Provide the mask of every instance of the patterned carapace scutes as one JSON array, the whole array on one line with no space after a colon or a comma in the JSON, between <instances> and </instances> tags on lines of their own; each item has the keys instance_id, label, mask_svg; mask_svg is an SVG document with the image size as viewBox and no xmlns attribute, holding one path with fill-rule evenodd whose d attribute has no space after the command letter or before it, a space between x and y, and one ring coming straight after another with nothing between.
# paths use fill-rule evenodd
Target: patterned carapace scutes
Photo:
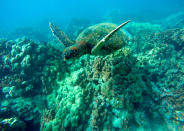
<instances>
[{"instance_id":1,"label":"patterned carapace scutes","mask_svg":"<svg viewBox=\"0 0 184 131\"><path fill-rule=\"evenodd\" d=\"M110 53L115 50L119 49L126 44L126 35L124 31L120 30L120 28L124 26L131 21L129 20L117 26L115 24L109 23L102 23L91 26L87 28L80 33L75 41L71 40L70 39L69 37L54 24L50 22L49 25L51 30L53 34L60 42L65 48L62 53L64 58L64 59L68 59L83 55L84 54L104 55Z\"/></svg>"}]
</instances>

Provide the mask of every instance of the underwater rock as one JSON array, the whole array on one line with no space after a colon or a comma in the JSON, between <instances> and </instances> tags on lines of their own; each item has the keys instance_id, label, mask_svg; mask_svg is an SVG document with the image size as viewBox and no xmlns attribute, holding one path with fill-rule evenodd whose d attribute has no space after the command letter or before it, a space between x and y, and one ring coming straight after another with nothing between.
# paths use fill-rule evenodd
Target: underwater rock
<instances>
[{"instance_id":1,"label":"underwater rock","mask_svg":"<svg viewBox=\"0 0 184 131\"><path fill-rule=\"evenodd\" d=\"M136 58L132 56L130 49L126 48L123 48L105 57L101 56L94 56L86 55L82 56L78 59L70 61L66 61L67 72L66 76L62 78L62 80L57 79L57 83L51 92L56 92L58 94L52 93L47 97L48 101L48 109L46 109L46 112L53 112L42 117L43 121L42 130L54 130L65 129L69 130L80 129L84 130L87 129L110 129L123 128L122 123L126 124L129 129L129 125L134 117L133 114L126 117L123 117L114 122L112 122L112 118L118 117L113 113L112 109L116 109L121 114L123 109L127 111L127 112L131 112L142 105L144 105L144 97L143 92L148 92L145 90L150 90L146 86L144 82L138 72L142 70L137 66ZM111 123L120 123L114 125Z\"/></svg>"},{"instance_id":2,"label":"underwater rock","mask_svg":"<svg viewBox=\"0 0 184 131\"><path fill-rule=\"evenodd\" d=\"M14 130L24 131L26 127L26 124L22 121L16 118L17 117L14 117L10 118L3 119L1 120L0 118L0 129L5 131Z\"/></svg>"},{"instance_id":3,"label":"underwater rock","mask_svg":"<svg viewBox=\"0 0 184 131\"><path fill-rule=\"evenodd\" d=\"M15 118L19 121L25 123L26 128L31 128L43 130L107 130L147 130L152 129L171 130L175 128L182 129L183 119L183 110L184 62L183 45L182 41L183 29L177 29L165 30L159 25L153 25L149 23L132 23L125 28L132 34L132 40L126 46L107 55L103 56L95 56L87 54L77 58L63 61L60 50L53 47L53 40L47 45L35 42L24 38L13 41L2 39L0 41L0 60L2 63L1 67L0 92L0 114L1 116L0 121L7 119Z\"/></svg>"},{"instance_id":4,"label":"underwater rock","mask_svg":"<svg viewBox=\"0 0 184 131\"><path fill-rule=\"evenodd\" d=\"M0 47L2 47L2 51L0 59L1 63L1 69L0 90L1 95L0 96L1 99L0 106L4 110L0 110L1 117L9 118L15 116L22 121L26 122L26 128L29 124L36 128L39 128L40 118L42 111L43 107L45 106L44 101L45 98L43 94L46 84L42 80L41 78L44 68L47 64L46 64L48 59L53 59L56 55L60 60L60 53L54 49L44 45L40 43L36 43L33 41L26 38L22 38L14 40L15 41L10 40L0 39ZM17 128L21 128L20 124L19 127Z\"/></svg>"},{"instance_id":5,"label":"underwater rock","mask_svg":"<svg viewBox=\"0 0 184 131\"><path fill-rule=\"evenodd\" d=\"M167 17L161 21L164 28L168 29L179 28L181 29L184 28L184 12L180 12L176 13Z\"/></svg>"},{"instance_id":6,"label":"underwater rock","mask_svg":"<svg viewBox=\"0 0 184 131\"><path fill-rule=\"evenodd\" d=\"M149 42L154 39L157 33L159 33L163 31L163 29L161 25L148 23L138 23L132 22L128 24L125 28L131 35L131 38L129 43L128 44L134 53L135 54L140 53L138 52L143 52L150 49L154 47L154 45Z\"/></svg>"},{"instance_id":7,"label":"underwater rock","mask_svg":"<svg viewBox=\"0 0 184 131\"><path fill-rule=\"evenodd\" d=\"M154 32L155 33L159 32L163 30L162 26L158 24L153 24L146 22L148 23L140 23L132 22L128 24L128 25L124 28L132 34L132 36L138 35L142 37L146 37L144 35L146 32L149 36L149 33L151 36ZM136 40L138 40L137 38Z\"/></svg>"},{"instance_id":8,"label":"underwater rock","mask_svg":"<svg viewBox=\"0 0 184 131\"><path fill-rule=\"evenodd\" d=\"M159 119L165 122L165 126L163 126L163 130L176 128L182 129L182 119L178 118L177 112L182 112L183 108L182 104L183 94L183 86L184 84L183 79L184 71L183 69L184 65L183 58L184 60L183 47L183 29L168 29L168 30L150 33L146 33L150 30L144 30L145 33L141 33L136 34L135 39L136 44L131 44L129 48L134 49L135 55L140 62L142 66L148 69L145 73L144 79L146 77L151 80L151 84L153 95L152 93L153 99L156 102L155 107L159 110L161 117L162 115L163 120Z\"/></svg>"},{"instance_id":9,"label":"underwater rock","mask_svg":"<svg viewBox=\"0 0 184 131\"><path fill-rule=\"evenodd\" d=\"M121 119L119 118L117 118L113 120L113 127L117 128L121 128L122 127L121 123Z\"/></svg>"},{"instance_id":10,"label":"underwater rock","mask_svg":"<svg viewBox=\"0 0 184 131\"><path fill-rule=\"evenodd\" d=\"M47 37L48 30L45 28L41 28L43 27L43 23L42 25L35 25L31 27L30 25L30 27L26 26L28 27L22 26L23 27L18 27L12 30L13 31L0 32L0 37L4 37L10 40L12 40L23 37L24 36L29 39L31 39L37 42L41 42L49 40L48 39L48 35Z\"/></svg>"},{"instance_id":11,"label":"underwater rock","mask_svg":"<svg viewBox=\"0 0 184 131\"><path fill-rule=\"evenodd\" d=\"M183 49L184 45L184 29L179 29L179 28L177 29L169 29L163 32L157 33L156 35L157 39L164 40L161 42L168 44L174 45L176 51L183 50L184 48Z\"/></svg>"}]
</instances>

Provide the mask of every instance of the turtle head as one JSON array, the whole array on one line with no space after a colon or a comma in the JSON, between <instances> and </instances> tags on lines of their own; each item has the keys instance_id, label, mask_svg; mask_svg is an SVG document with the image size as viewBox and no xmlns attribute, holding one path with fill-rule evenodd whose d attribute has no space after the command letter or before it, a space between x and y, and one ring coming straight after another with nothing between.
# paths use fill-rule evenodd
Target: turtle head
<instances>
[{"instance_id":1,"label":"turtle head","mask_svg":"<svg viewBox=\"0 0 184 131\"><path fill-rule=\"evenodd\" d=\"M64 49L62 55L63 53L63 56L64 60L71 59L76 57L79 56L79 48L75 45L68 47Z\"/></svg>"}]
</instances>

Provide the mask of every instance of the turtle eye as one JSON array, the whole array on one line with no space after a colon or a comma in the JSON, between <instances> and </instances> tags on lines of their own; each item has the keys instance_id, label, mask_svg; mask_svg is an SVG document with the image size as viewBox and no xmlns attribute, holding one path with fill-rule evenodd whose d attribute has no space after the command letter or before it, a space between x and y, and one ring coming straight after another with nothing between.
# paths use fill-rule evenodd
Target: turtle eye
<instances>
[{"instance_id":1,"label":"turtle eye","mask_svg":"<svg viewBox=\"0 0 184 131\"><path fill-rule=\"evenodd\" d=\"M76 53L76 50L74 50L72 54L72 57L75 57Z\"/></svg>"},{"instance_id":2,"label":"turtle eye","mask_svg":"<svg viewBox=\"0 0 184 131\"><path fill-rule=\"evenodd\" d=\"M68 48L70 49L66 49L63 53L63 57L64 55L65 60L68 59L73 58L77 56L79 51L77 50L79 49L74 49Z\"/></svg>"},{"instance_id":3,"label":"turtle eye","mask_svg":"<svg viewBox=\"0 0 184 131\"><path fill-rule=\"evenodd\" d=\"M74 50L74 53L77 53L77 50Z\"/></svg>"}]
</instances>

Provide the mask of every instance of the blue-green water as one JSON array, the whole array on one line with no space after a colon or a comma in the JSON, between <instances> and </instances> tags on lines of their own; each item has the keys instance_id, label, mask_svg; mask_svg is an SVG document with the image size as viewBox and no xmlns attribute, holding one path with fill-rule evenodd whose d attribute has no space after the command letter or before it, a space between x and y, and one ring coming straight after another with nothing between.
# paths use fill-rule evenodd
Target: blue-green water
<instances>
[{"instance_id":1,"label":"blue-green water","mask_svg":"<svg viewBox=\"0 0 184 131\"><path fill-rule=\"evenodd\" d=\"M92 0L82 0L78 1L74 0L67 1L57 0L1 0L0 3L0 110L0 131L90 131L141 131L180 131L184 130L184 24L184 0L156 0L152 1L140 0ZM127 21L128 23L119 29L114 31L119 25ZM112 30L113 34L109 34Z\"/></svg>"},{"instance_id":2,"label":"blue-green water","mask_svg":"<svg viewBox=\"0 0 184 131\"><path fill-rule=\"evenodd\" d=\"M128 18L134 20L135 16L139 20L151 20L165 17L177 12L183 11L183 1L181 0L171 1L173 0L161 0L163 1L157 0L152 1L140 0L133 0L129 1L123 0L113 0L115 1L109 0L107 1L103 0L99 1L93 0L94 1L86 0L82 0L78 1L74 0L67 1L53 0L38 0L40 1L34 0L30 1L20 0L12 1L14 0L1 0L0 7L0 16L1 20L0 29L4 32L14 29L22 27L27 27L27 26L35 28L39 26L39 27L44 28L49 21L54 21L60 24L64 24L63 26L67 24L73 18L86 18L92 21L101 21L102 18L109 13L114 10L120 10L120 13L124 14L125 16L129 15Z\"/></svg>"}]
</instances>

